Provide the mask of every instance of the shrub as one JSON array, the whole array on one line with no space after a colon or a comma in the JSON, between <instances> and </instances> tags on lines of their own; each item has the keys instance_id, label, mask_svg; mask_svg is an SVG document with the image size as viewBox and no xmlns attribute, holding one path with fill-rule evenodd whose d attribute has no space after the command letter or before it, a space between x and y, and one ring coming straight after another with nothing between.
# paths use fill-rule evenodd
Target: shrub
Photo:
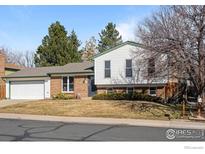
<instances>
[{"instance_id":1,"label":"shrub","mask_svg":"<svg viewBox=\"0 0 205 154\"><path fill-rule=\"evenodd\" d=\"M138 93L129 94L125 93L111 93L107 94L98 94L92 97L93 100L134 100L132 101L136 100L143 101L148 101L152 102L161 103L163 102L163 99L159 97L155 96L151 96L146 94Z\"/></svg>"},{"instance_id":2,"label":"shrub","mask_svg":"<svg viewBox=\"0 0 205 154\"><path fill-rule=\"evenodd\" d=\"M68 96L68 95L64 93L60 93L56 95L52 95L54 96L52 98L56 100L67 100L72 98Z\"/></svg>"}]
</instances>

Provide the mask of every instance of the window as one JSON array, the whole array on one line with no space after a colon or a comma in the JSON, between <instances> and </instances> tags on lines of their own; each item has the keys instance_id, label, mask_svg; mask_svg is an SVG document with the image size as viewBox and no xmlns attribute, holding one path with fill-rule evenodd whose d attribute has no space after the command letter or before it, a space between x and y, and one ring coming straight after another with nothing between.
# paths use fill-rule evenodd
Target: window
<instances>
[{"instance_id":1,"label":"window","mask_svg":"<svg viewBox=\"0 0 205 154\"><path fill-rule=\"evenodd\" d=\"M128 95L129 94L133 94L134 90L134 88L132 87L128 87L127 90Z\"/></svg>"},{"instance_id":2,"label":"window","mask_svg":"<svg viewBox=\"0 0 205 154\"><path fill-rule=\"evenodd\" d=\"M69 91L74 91L74 77L69 77Z\"/></svg>"},{"instance_id":3,"label":"window","mask_svg":"<svg viewBox=\"0 0 205 154\"><path fill-rule=\"evenodd\" d=\"M156 96L156 89L158 88L154 87L150 87L149 91L150 95Z\"/></svg>"},{"instance_id":4,"label":"window","mask_svg":"<svg viewBox=\"0 0 205 154\"><path fill-rule=\"evenodd\" d=\"M66 77L63 77L63 86L62 84L63 88L62 86L63 92L67 92L70 91L70 92L74 91L74 77L69 77L69 79L66 75ZM69 82L69 86L68 84Z\"/></svg>"},{"instance_id":5,"label":"window","mask_svg":"<svg viewBox=\"0 0 205 154\"><path fill-rule=\"evenodd\" d=\"M113 89L112 88L108 88L107 90L107 94L113 93Z\"/></svg>"},{"instance_id":6,"label":"window","mask_svg":"<svg viewBox=\"0 0 205 154\"><path fill-rule=\"evenodd\" d=\"M150 58L148 61L148 76L152 76L155 72L155 59L154 58Z\"/></svg>"},{"instance_id":7,"label":"window","mask_svg":"<svg viewBox=\"0 0 205 154\"><path fill-rule=\"evenodd\" d=\"M126 62L126 77L132 77L132 60L131 59L127 59Z\"/></svg>"},{"instance_id":8,"label":"window","mask_svg":"<svg viewBox=\"0 0 205 154\"><path fill-rule=\"evenodd\" d=\"M67 91L67 77L63 77L63 91Z\"/></svg>"},{"instance_id":9,"label":"window","mask_svg":"<svg viewBox=\"0 0 205 154\"><path fill-rule=\"evenodd\" d=\"M111 76L110 62L111 61L105 61L105 78L110 78Z\"/></svg>"}]
</instances>

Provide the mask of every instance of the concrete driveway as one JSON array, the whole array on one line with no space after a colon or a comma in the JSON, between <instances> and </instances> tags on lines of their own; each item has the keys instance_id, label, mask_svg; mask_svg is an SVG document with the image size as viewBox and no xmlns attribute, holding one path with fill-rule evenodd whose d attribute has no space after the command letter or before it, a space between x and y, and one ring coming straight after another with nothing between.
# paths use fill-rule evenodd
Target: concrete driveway
<instances>
[{"instance_id":1,"label":"concrete driveway","mask_svg":"<svg viewBox=\"0 0 205 154\"><path fill-rule=\"evenodd\" d=\"M25 100L0 100L0 108L7 106L16 104L28 102L33 100L29 100L23 99Z\"/></svg>"}]
</instances>

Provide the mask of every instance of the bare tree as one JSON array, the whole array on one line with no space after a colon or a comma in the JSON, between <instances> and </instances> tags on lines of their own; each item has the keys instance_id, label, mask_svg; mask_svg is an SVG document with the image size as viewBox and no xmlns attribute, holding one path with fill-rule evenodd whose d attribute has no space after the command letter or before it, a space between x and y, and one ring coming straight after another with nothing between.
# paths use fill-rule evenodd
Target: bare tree
<instances>
[{"instance_id":1,"label":"bare tree","mask_svg":"<svg viewBox=\"0 0 205 154\"><path fill-rule=\"evenodd\" d=\"M146 19L143 24L139 26L137 36L146 50L145 54L149 55L149 57L158 58L160 61L161 65L155 75L161 75L161 74L169 76L170 74L179 80L189 80L194 87L198 97L202 98L202 103L198 102L198 116L201 116L201 110L203 106L205 101L204 97L205 77L205 6L173 6L169 7L161 7L160 11L156 12L150 17ZM160 56L163 56L164 58L159 59Z\"/></svg>"},{"instance_id":2,"label":"bare tree","mask_svg":"<svg viewBox=\"0 0 205 154\"><path fill-rule=\"evenodd\" d=\"M85 42L85 47L81 50L83 50L82 53L82 60L90 61L93 60L93 56L97 53L97 47L96 40L94 36L92 36L89 40Z\"/></svg>"},{"instance_id":3,"label":"bare tree","mask_svg":"<svg viewBox=\"0 0 205 154\"><path fill-rule=\"evenodd\" d=\"M2 47L0 50L0 53L2 53L6 55L6 62L9 63L17 64L18 65L28 67L35 67L34 60L34 53L32 52L26 51L25 53L21 52L17 52L15 53L11 51L10 51L7 49Z\"/></svg>"},{"instance_id":4,"label":"bare tree","mask_svg":"<svg viewBox=\"0 0 205 154\"><path fill-rule=\"evenodd\" d=\"M24 54L24 59L25 63L24 66L29 67L35 67L34 58L34 52L25 51L27 52Z\"/></svg>"}]
</instances>

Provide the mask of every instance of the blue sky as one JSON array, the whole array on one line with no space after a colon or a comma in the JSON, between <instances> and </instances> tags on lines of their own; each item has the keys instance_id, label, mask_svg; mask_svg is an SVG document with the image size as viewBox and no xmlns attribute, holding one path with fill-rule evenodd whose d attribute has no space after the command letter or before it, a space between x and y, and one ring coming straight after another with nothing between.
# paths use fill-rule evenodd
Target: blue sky
<instances>
[{"instance_id":1,"label":"blue sky","mask_svg":"<svg viewBox=\"0 0 205 154\"><path fill-rule=\"evenodd\" d=\"M15 52L35 51L36 49L41 43L42 38L47 34L48 28L51 23L58 21L65 26L66 30L69 32L74 29L82 43L83 43L92 36L95 36L98 40L98 33L104 28L107 23L111 21L115 23L123 38L123 40L134 40L134 30L136 25L146 17L159 8L159 6L0 6L0 47L5 47Z\"/></svg>"}]
</instances>

